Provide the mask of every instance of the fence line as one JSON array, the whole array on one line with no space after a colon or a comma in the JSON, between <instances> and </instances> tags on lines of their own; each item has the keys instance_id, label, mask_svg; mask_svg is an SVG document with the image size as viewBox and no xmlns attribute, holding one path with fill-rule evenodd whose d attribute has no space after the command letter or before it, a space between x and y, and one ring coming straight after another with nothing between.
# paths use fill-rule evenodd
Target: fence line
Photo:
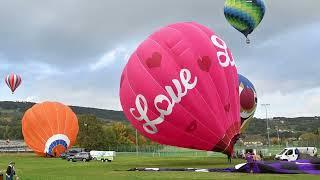
<instances>
[{"instance_id":1,"label":"fence line","mask_svg":"<svg viewBox=\"0 0 320 180\"><path fill-rule=\"evenodd\" d=\"M128 146L124 145L122 146L118 146L108 147L103 150L116 151L118 155L134 155L138 156L161 157L218 157L225 157L225 155L219 152L203 151L190 149L173 147L174 146L156 145L148 145L138 146L132 145ZM288 147L302 146L307 147L317 147L320 151L320 143L316 142L317 141L312 142L304 141L306 142L299 141L301 142L288 143L284 145L259 146L258 145L250 146L245 146L237 144L234 149L235 153L239 154L246 149L256 149L257 152L261 152L264 156L272 156L280 152L283 148ZM25 152L33 152L26 145L22 145L18 143L14 143L10 144L0 144L0 152L4 153Z\"/></svg>"}]
</instances>

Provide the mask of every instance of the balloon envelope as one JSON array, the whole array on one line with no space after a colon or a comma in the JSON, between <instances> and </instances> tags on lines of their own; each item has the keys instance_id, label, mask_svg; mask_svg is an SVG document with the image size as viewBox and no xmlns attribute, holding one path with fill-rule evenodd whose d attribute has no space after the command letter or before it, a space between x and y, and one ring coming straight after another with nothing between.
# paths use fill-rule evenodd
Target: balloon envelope
<instances>
[{"instance_id":1,"label":"balloon envelope","mask_svg":"<svg viewBox=\"0 0 320 180\"><path fill-rule=\"evenodd\" d=\"M257 105L257 96L256 91L253 85L247 78L240 74L239 75L239 91L240 103L241 109L240 107L241 125L241 133L243 133L248 126L254 115Z\"/></svg>"},{"instance_id":2,"label":"balloon envelope","mask_svg":"<svg viewBox=\"0 0 320 180\"><path fill-rule=\"evenodd\" d=\"M22 121L22 131L26 144L36 153L41 156L49 155L58 157L70 147L75 143L78 132L78 122L77 118L75 114L69 107L57 102L42 102L44 103L36 104L25 112Z\"/></svg>"},{"instance_id":3,"label":"balloon envelope","mask_svg":"<svg viewBox=\"0 0 320 180\"><path fill-rule=\"evenodd\" d=\"M233 145L239 133L240 127L240 109L238 93L238 75L232 55L225 42L209 29L203 25L193 22L172 24L162 28L152 34L144 41L140 45L131 56L122 73L120 84L120 98L123 111L130 122L140 133L154 141L162 144L195 149L222 152L226 154L231 154L233 150Z\"/></svg>"},{"instance_id":4,"label":"balloon envelope","mask_svg":"<svg viewBox=\"0 0 320 180\"><path fill-rule=\"evenodd\" d=\"M265 5L264 0L225 0L224 13L227 20L233 27L239 31L246 37L259 25L263 18L265 13ZM247 38L247 43L249 43L249 41Z\"/></svg>"},{"instance_id":5,"label":"balloon envelope","mask_svg":"<svg viewBox=\"0 0 320 180\"><path fill-rule=\"evenodd\" d=\"M22 81L21 77L18 75L13 73L8 75L7 75L5 79L5 81L7 85L10 89L12 92L13 94L14 92L20 85Z\"/></svg>"}]
</instances>

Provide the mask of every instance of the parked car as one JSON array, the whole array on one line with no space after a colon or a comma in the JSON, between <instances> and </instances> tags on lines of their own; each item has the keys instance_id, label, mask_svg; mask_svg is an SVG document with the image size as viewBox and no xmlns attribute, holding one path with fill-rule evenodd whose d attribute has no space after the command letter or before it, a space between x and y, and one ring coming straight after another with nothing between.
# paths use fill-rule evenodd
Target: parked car
<instances>
[{"instance_id":1,"label":"parked car","mask_svg":"<svg viewBox=\"0 0 320 180\"><path fill-rule=\"evenodd\" d=\"M288 161L295 161L301 158L301 156L305 156L306 155L312 157L316 157L317 155L317 148L315 147L287 147L289 148L285 148L278 154L276 154L275 159L275 160Z\"/></svg>"},{"instance_id":2,"label":"parked car","mask_svg":"<svg viewBox=\"0 0 320 180\"><path fill-rule=\"evenodd\" d=\"M92 160L92 158L89 152L80 152L76 154L77 155L67 157L67 160L71 162L81 161L86 162Z\"/></svg>"},{"instance_id":3,"label":"parked car","mask_svg":"<svg viewBox=\"0 0 320 180\"><path fill-rule=\"evenodd\" d=\"M60 158L64 159L68 159L67 158L75 155L80 152L76 150L70 150L70 151L63 153L60 155Z\"/></svg>"}]
</instances>

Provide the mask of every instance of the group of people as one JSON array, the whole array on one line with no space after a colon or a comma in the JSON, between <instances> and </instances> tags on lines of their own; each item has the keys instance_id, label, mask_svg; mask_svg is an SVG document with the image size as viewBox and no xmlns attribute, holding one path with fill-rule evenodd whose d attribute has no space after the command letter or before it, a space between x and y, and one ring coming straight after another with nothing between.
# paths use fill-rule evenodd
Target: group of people
<instances>
[{"instance_id":1,"label":"group of people","mask_svg":"<svg viewBox=\"0 0 320 180\"><path fill-rule=\"evenodd\" d=\"M234 153L233 156L229 155L228 156L228 162L231 163L231 159L232 157L236 158L240 158L240 157L247 160L247 162L250 158L251 159L254 161L261 161L263 159L263 155L261 151L260 150L258 154L253 153L253 151L249 151L245 154L240 155L239 151L236 151L235 155Z\"/></svg>"},{"instance_id":2,"label":"group of people","mask_svg":"<svg viewBox=\"0 0 320 180\"><path fill-rule=\"evenodd\" d=\"M245 156L245 158L247 162L249 170L250 173L254 173L254 168L255 164L257 161L261 161L262 160L260 155L257 154L257 155L252 152L247 152ZM261 154L260 152L259 154Z\"/></svg>"},{"instance_id":3,"label":"group of people","mask_svg":"<svg viewBox=\"0 0 320 180\"><path fill-rule=\"evenodd\" d=\"M261 161L263 159L263 155L261 151L260 150L258 154L256 154L251 150L250 152L250 149L247 153L240 155L238 151L236 153L234 156L237 158L240 157L244 158L247 162L247 163L249 170L250 173L254 173L254 167L257 161ZM228 162L231 163L231 155L228 155Z\"/></svg>"}]
</instances>

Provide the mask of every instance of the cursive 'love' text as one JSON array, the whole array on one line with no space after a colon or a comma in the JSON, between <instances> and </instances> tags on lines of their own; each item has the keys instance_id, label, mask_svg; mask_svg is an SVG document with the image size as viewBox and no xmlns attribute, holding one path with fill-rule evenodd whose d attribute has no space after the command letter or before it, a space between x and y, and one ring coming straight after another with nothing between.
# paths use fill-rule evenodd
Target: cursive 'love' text
<instances>
[{"instance_id":1,"label":"cursive 'love' text","mask_svg":"<svg viewBox=\"0 0 320 180\"><path fill-rule=\"evenodd\" d=\"M169 98L166 96L162 94L157 95L154 100L154 105L156 109L160 114L158 118L152 120L150 119L149 118L147 114L148 110L148 106L146 98L141 94L136 95L135 104L136 108L130 108L130 112L135 119L139 121L145 120L144 121L146 122L142 125L144 129L147 133L154 134L158 132L156 125L161 124L164 120L165 116L166 116L170 115L175 104L180 102L182 97L186 96L187 92L187 91L192 89L196 86L197 82L197 77L194 77L194 78L193 82L189 82L191 81L191 72L187 69L181 69L180 74L180 81L176 79L173 79L172 81L177 91L177 93L176 94L171 86L165 86L165 91L169 94ZM161 109L164 107L159 107L159 104L163 102L163 101L167 102L168 106L167 105L166 109ZM139 115L139 116L134 115L134 111L138 111ZM181 87L183 86L184 88Z\"/></svg>"}]
</instances>

